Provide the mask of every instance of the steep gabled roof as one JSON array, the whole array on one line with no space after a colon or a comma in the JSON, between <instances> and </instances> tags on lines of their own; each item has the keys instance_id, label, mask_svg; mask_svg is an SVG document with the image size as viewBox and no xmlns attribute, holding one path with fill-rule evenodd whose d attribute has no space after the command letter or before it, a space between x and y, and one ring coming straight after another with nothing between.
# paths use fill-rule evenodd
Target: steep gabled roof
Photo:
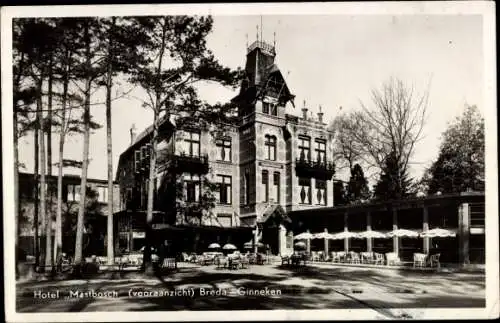
<instances>
[{"instance_id":1,"label":"steep gabled roof","mask_svg":"<svg viewBox=\"0 0 500 323\"><path fill-rule=\"evenodd\" d=\"M283 83L283 87L280 92L280 99L285 102L291 101L292 105L294 105L293 100L295 97L290 91L288 86L280 70L276 64L272 64L264 69L262 77L262 82L257 85L250 84L250 81L247 79L242 81L241 89L239 94L232 99L232 102L243 101L252 102L262 97L266 89L266 86L271 78L272 77L276 77Z\"/></svg>"},{"instance_id":2,"label":"steep gabled roof","mask_svg":"<svg viewBox=\"0 0 500 323\"><path fill-rule=\"evenodd\" d=\"M281 205L269 205L265 210L260 220L257 221L260 223L265 223L270 219L274 217L279 218L280 222L282 221L287 222L291 222L291 219L287 216L285 211L284 210Z\"/></svg>"}]
</instances>

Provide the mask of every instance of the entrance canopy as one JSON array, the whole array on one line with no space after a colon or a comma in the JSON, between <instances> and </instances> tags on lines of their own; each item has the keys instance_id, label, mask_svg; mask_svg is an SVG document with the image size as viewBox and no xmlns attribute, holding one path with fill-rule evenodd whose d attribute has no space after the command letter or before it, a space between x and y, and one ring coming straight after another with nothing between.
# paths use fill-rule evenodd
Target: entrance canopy
<instances>
[{"instance_id":1,"label":"entrance canopy","mask_svg":"<svg viewBox=\"0 0 500 323\"><path fill-rule=\"evenodd\" d=\"M287 225L292 222L284 210L280 205L269 205L265 210L260 220L256 221L260 224L270 226L279 226L280 224Z\"/></svg>"}]
</instances>

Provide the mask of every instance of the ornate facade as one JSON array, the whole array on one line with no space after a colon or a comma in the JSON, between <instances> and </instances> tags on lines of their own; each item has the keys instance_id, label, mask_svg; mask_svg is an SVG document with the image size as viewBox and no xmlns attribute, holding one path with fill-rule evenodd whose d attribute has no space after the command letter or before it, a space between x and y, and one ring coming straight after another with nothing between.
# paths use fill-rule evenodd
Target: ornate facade
<instances>
[{"instance_id":1,"label":"ornate facade","mask_svg":"<svg viewBox=\"0 0 500 323\"><path fill-rule=\"evenodd\" d=\"M154 209L158 212L154 221L175 225L190 224L226 227L256 227L258 223L264 221L269 211L279 206L285 213L290 211L333 206L333 184L334 166L332 160L332 135L327 129L321 109L314 118L304 105L300 117L285 113L285 105L293 103L294 96L289 89L281 72L274 62L275 47L262 41L256 41L248 49L245 69L246 77L242 83L239 94L231 101L238 107L238 121L226 128L225 133L214 136L211 132L193 128L175 128L175 117L161 122L157 152L158 158ZM117 173L117 180L120 184L123 212L145 213L146 204L151 127L135 138L135 130L131 129L132 145L121 155ZM201 215L190 218L185 216L193 204L201 203L207 191L205 183L217 183L214 193L215 206Z\"/></svg>"}]
</instances>

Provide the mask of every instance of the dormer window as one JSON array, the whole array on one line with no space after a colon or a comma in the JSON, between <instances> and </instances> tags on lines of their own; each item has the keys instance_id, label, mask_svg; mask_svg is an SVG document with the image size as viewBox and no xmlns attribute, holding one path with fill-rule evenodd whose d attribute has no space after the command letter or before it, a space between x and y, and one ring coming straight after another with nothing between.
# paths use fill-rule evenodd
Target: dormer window
<instances>
[{"instance_id":1,"label":"dormer window","mask_svg":"<svg viewBox=\"0 0 500 323\"><path fill-rule=\"evenodd\" d=\"M270 114L274 116L277 116L277 105L275 104L271 104L270 106L271 110L270 108Z\"/></svg>"},{"instance_id":2,"label":"dormer window","mask_svg":"<svg viewBox=\"0 0 500 323\"><path fill-rule=\"evenodd\" d=\"M273 116L277 116L278 108L277 104L267 102L263 102L262 107L262 111L264 114L268 114Z\"/></svg>"},{"instance_id":3,"label":"dormer window","mask_svg":"<svg viewBox=\"0 0 500 323\"><path fill-rule=\"evenodd\" d=\"M267 102L263 102L263 113L265 114L269 114L270 108L270 104Z\"/></svg>"}]
</instances>

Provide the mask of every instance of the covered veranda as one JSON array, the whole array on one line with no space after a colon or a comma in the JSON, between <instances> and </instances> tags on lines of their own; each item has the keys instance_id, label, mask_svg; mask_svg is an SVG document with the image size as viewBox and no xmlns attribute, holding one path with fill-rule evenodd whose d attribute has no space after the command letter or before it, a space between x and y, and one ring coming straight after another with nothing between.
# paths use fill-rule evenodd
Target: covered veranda
<instances>
[{"instance_id":1,"label":"covered veranda","mask_svg":"<svg viewBox=\"0 0 500 323\"><path fill-rule=\"evenodd\" d=\"M303 233L310 233L314 235L321 233L330 234L330 238L318 239L306 239L308 253L320 252L329 256L332 252L377 253L383 254L392 253L402 262L413 262L414 254L423 254L428 256L439 253L441 262L466 264L470 263L470 249L476 250L485 247L478 245L470 245L474 241L483 241L476 236L484 233L484 219L482 231L477 228L478 219L484 218L484 213L474 215L471 224L471 210L477 209L484 204L484 192L467 192L458 194L441 195L384 202L314 209L310 210L292 211L288 215L292 220L292 231L294 236ZM425 234L434 229L442 229L456 234L440 237ZM385 237L373 237L372 232L379 233Z\"/></svg>"}]
</instances>

